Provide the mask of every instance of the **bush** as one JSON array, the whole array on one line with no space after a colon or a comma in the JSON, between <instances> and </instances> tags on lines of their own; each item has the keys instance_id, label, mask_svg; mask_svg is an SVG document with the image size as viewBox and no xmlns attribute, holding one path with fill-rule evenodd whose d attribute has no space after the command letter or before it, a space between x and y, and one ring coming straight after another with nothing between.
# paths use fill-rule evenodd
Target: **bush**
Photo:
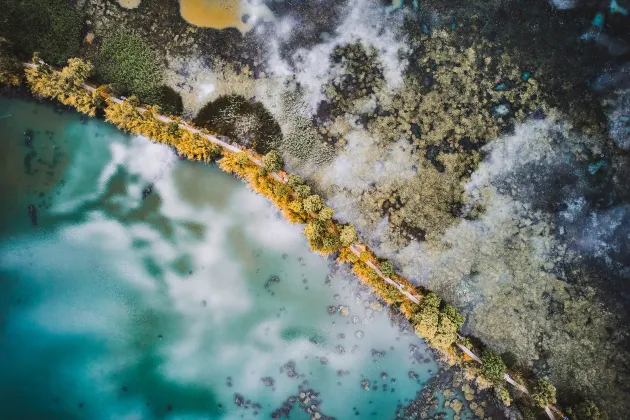
<instances>
[{"instance_id":1,"label":"bush","mask_svg":"<svg viewBox=\"0 0 630 420\"><path fill-rule=\"evenodd\" d=\"M183 111L183 102L181 96L173 89L168 86L164 85L159 88L159 97L158 104L161 106L164 113L176 116L180 116Z\"/></svg>"},{"instance_id":2,"label":"bush","mask_svg":"<svg viewBox=\"0 0 630 420\"><path fill-rule=\"evenodd\" d=\"M587 400L578 404L567 409L567 413L570 419L571 420L608 420L608 415L605 411L600 411L599 407L591 401Z\"/></svg>"},{"instance_id":3,"label":"bush","mask_svg":"<svg viewBox=\"0 0 630 420\"><path fill-rule=\"evenodd\" d=\"M523 417L523 420L536 420L536 416L533 412L529 407L524 406L519 408Z\"/></svg>"},{"instance_id":4,"label":"bush","mask_svg":"<svg viewBox=\"0 0 630 420\"><path fill-rule=\"evenodd\" d=\"M302 198L305 198L309 196L311 192L311 190L310 186L306 185L298 185L294 187L294 190L297 195Z\"/></svg>"},{"instance_id":5,"label":"bush","mask_svg":"<svg viewBox=\"0 0 630 420\"><path fill-rule=\"evenodd\" d=\"M393 263L387 260L385 260L379 264L379 268L382 273L385 277L390 277L394 275L395 273Z\"/></svg>"},{"instance_id":6,"label":"bush","mask_svg":"<svg viewBox=\"0 0 630 420\"><path fill-rule=\"evenodd\" d=\"M343 246L348 246L350 245L357 240L357 234L355 228L351 225L346 225L341 229L340 240Z\"/></svg>"},{"instance_id":7,"label":"bush","mask_svg":"<svg viewBox=\"0 0 630 420\"><path fill-rule=\"evenodd\" d=\"M305 198L303 204L305 211L309 212L310 213L315 213L319 212L322 208L323 207L323 203L319 195L310 195L309 197Z\"/></svg>"},{"instance_id":8,"label":"bush","mask_svg":"<svg viewBox=\"0 0 630 420\"><path fill-rule=\"evenodd\" d=\"M0 9L6 21L0 24L0 35L12 41L14 48L25 57L31 57L34 51L40 51L42 59L52 65L63 66L69 58L77 56L80 48L83 25L83 17L72 0L0 0Z\"/></svg>"},{"instance_id":9,"label":"bush","mask_svg":"<svg viewBox=\"0 0 630 420\"><path fill-rule=\"evenodd\" d=\"M445 305L443 309L442 308L442 313L451 320L452 323L456 326L456 330L462 329L461 328L464 322L464 317L453 307L449 305Z\"/></svg>"},{"instance_id":10,"label":"bush","mask_svg":"<svg viewBox=\"0 0 630 420\"><path fill-rule=\"evenodd\" d=\"M325 206L319 211L318 216L319 220L324 222L332 220L332 219L334 215L334 211L331 207Z\"/></svg>"},{"instance_id":11,"label":"bush","mask_svg":"<svg viewBox=\"0 0 630 420\"><path fill-rule=\"evenodd\" d=\"M269 172L276 172L282 169L284 164L284 160L280 153L274 150L272 150L265 155L262 160L263 168Z\"/></svg>"},{"instance_id":12,"label":"bush","mask_svg":"<svg viewBox=\"0 0 630 420\"><path fill-rule=\"evenodd\" d=\"M138 35L122 32L105 39L102 43L95 58L97 75L103 83L113 84L120 93L126 96L133 94L138 96L141 102L148 104L159 104L162 97L162 76L157 57L152 48Z\"/></svg>"},{"instance_id":13,"label":"bush","mask_svg":"<svg viewBox=\"0 0 630 420\"><path fill-rule=\"evenodd\" d=\"M508 407L511 405L511 397L508 390L505 387L501 386L495 386L494 391L496 399L504 405Z\"/></svg>"},{"instance_id":14,"label":"bush","mask_svg":"<svg viewBox=\"0 0 630 420\"><path fill-rule=\"evenodd\" d=\"M428 306L421 309L421 311L415 314L411 320L417 333L423 338L430 341L436 336L439 319L439 312L437 308L430 306Z\"/></svg>"},{"instance_id":15,"label":"bush","mask_svg":"<svg viewBox=\"0 0 630 420\"><path fill-rule=\"evenodd\" d=\"M532 389L531 397L538 406L543 408L547 406L556 402L556 390L552 383L546 379L542 378L537 381L534 385Z\"/></svg>"},{"instance_id":16,"label":"bush","mask_svg":"<svg viewBox=\"0 0 630 420\"><path fill-rule=\"evenodd\" d=\"M303 185L304 183L301 177L298 176L293 174L289 174L288 177L288 184L292 187L294 188L300 185Z\"/></svg>"},{"instance_id":17,"label":"bush","mask_svg":"<svg viewBox=\"0 0 630 420\"><path fill-rule=\"evenodd\" d=\"M200 111L194 121L195 124L222 135L237 139L239 143L254 149L257 153L264 154L279 147L282 139L282 132L280 126L269 111L260 103L251 101L247 98L239 95L228 95L220 97L204 106Z\"/></svg>"},{"instance_id":18,"label":"bush","mask_svg":"<svg viewBox=\"0 0 630 420\"><path fill-rule=\"evenodd\" d=\"M440 298L434 293L430 292L421 300L420 305L423 308L433 308L438 309L441 303L441 298Z\"/></svg>"},{"instance_id":19,"label":"bush","mask_svg":"<svg viewBox=\"0 0 630 420\"><path fill-rule=\"evenodd\" d=\"M498 353L491 349L486 349L483 353L481 359L483 364L481 370L484 377L489 381L495 384L499 384L503 382L505 373L506 367L501 357Z\"/></svg>"}]
</instances>

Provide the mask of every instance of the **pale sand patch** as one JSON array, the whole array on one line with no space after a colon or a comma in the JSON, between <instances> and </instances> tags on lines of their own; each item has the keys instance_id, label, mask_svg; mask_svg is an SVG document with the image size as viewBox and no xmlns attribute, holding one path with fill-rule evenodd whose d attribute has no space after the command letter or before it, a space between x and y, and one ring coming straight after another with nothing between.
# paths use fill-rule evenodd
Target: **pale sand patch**
<instances>
[{"instance_id":1,"label":"pale sand patch","mask_svg":"<svg viewBox=\"0 0 630 420\"><path fill-rule=\"evenodd\" d=\"M118 2L123 8L130 9L134 9L138 7L140 5L141 1L142 0L118 0Z\"/></svg>"}]
</instances>

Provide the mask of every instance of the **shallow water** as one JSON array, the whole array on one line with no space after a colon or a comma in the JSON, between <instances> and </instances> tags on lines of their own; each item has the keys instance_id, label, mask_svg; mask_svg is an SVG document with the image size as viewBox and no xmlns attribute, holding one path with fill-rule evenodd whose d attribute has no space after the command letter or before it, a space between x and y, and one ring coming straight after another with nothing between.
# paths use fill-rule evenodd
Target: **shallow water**
<instances>
[{"instance_id":1,"label":"shallow water","mask_svg":"<svg viewBox=\"0 0 630 420\"><path fill-rule=\"evenodd\" d=\"M392 418L397 404L413 396L438 368L420 339L393 326L386 312L370 309L367 294L332 263L310 253L298 227L282 220L266 199L249 191L242 183L214 167L179 160L169 148L123 134L94 119L82 123L75 112L56 113L53 106L0 98L0 126L3 151L0 164L0 193L4 199L0 211L0 419L103 419L122 418L219 419L269 417L288 397L300 395L299 386L319 392L321 413L338 418ZM329 315L327 307L347 305L350 316ZM296 403L290 419L309 418ZM29 216L29 204L36 207L36 227ZM369 379L371 391L362 389L362 379ZM420 379L410 379L409 371L415 372ZM23 133L33 130L31 141ZM234 403L242 395L243 407Z\"/></svg>"}]
</instances>

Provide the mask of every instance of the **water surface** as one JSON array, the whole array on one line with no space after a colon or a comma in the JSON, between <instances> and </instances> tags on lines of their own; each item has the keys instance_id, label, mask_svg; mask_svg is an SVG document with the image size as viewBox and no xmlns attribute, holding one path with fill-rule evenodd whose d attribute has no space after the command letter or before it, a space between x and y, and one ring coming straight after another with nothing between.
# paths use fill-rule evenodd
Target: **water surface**
<instances>
[{"instance_id":1,"label":"water surface","mask_svg":"<svg viewBox=\"0 0 630 420\"><path fill-rule=\"evenodd\" d=\"M438 369L422 342L412 334L401 333L374 301L332 263L310 253L298 226L285 223L266 199L248 190L243 183L211 166L179 160L169 148L118 132L111 126L96 120L81 122L77 114L30 102L0 99L0 127L3 151L0 166L0 309L0 419L105 419L120 418L219 419L269 417L289 398L311 388L319 395L321 413L338 418L392 418L396 405L412 397ZM290 418L309 418L294 401ZM347 306L350 315L329 314L329 307ZM36 208L36 226L29 216L29 204Z\"/></svg>"}]
</instances>

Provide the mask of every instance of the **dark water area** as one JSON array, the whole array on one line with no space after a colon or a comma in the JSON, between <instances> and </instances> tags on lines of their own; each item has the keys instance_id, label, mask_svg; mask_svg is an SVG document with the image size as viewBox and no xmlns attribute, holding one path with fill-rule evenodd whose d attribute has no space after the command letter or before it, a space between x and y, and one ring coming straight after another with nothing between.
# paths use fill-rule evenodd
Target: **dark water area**
<instances>
[{"instance_id":1,"label":"dark water area","mask_svg":"<svg viewBox=\"0 0 630 420\"><path fill-rule=\"evenodd\" d=\"M388 419L439 370L421 340L393 325L380 304L330 262L310 253L298 227L282 221L270 203L215 167L180 161L170 149L138 137L128 136L97 120L81 122L77 113L56 111L52 106L2 98L0 105L0 131L3 145L0 184L0 418L5 419L203 419L268 418L274 413L289 413L291 419L311 418L303 409L317 403L323 417Z\"/></svg>"}]
</instances>

